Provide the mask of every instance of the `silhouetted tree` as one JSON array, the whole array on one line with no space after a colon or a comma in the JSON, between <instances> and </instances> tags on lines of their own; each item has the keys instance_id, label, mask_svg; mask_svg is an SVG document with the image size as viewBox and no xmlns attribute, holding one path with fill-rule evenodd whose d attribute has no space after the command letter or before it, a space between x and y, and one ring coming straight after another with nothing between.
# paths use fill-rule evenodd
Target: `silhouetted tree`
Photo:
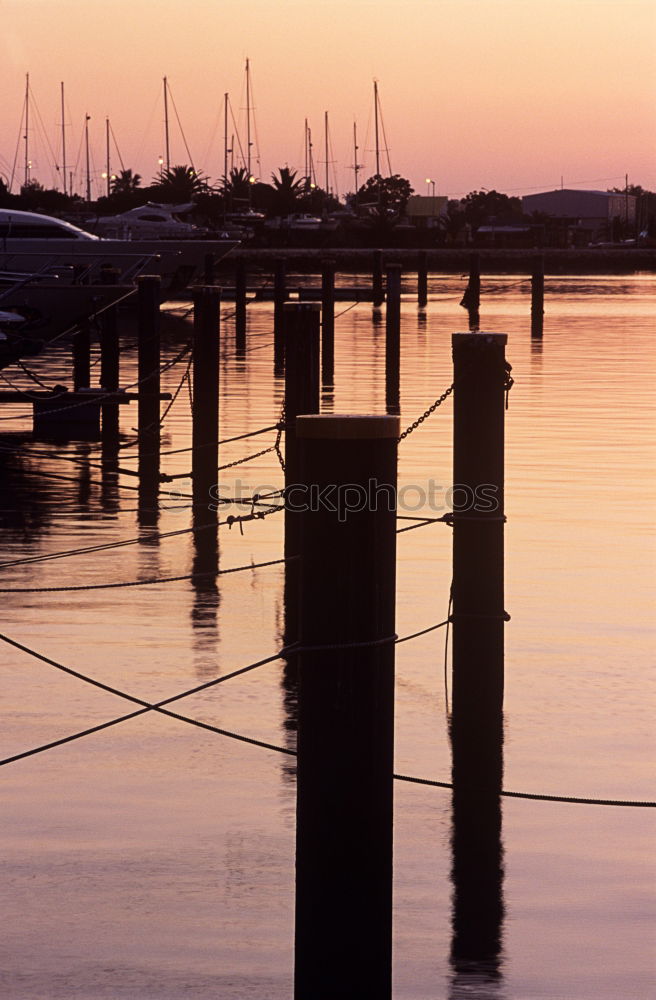
<instances>
[{"instance_id":1,"label":"silhouetted tree","mask_svg":"<svg viewBox=\"0 0 656 1000\"><path fill-rule=\"evenodd\" d=\"M208 192L211 188L208 178L189 165L176 165L163 171L155 178L151 191L164 203L183 203L192 201L195 196Z\"/></svg>"},{"instance_id":2,"label":"silhouetted tree","mask_svg":"<svg viewBox=\"0 0 656 1000\"><path fill-rule=\"evenodd\" d=\"M278 169L278 176L272 173L272 180L274 192L273 208L276 214L285 216L295 212L298 207L299 200L306 189L305 178L299 178L296 172L285 166Z\"/></svg>"},{"instance_id":3,"label":"silhouetted tree","mask_svg":"<svg viewBox=\"0 0 656 1000\"><path fill-rule=\"evenodd\" d=\"M123 169L111 182L110 191L112 195L133 195L141 185L141 175L137 173L133 173L132 169Z\"/></svg>"},{"instance_id":4,"label":"silhouetted tree","mask_svg":"<svg viewBox=\"0 0 656 1000\"><path fill-rule=\"evenodd\" d=\"M440 216L438 220L439 229L446 243L453 244L463 242L466 229L467 221L465 213L460 202L456 200L448 200L445 214Z\"/></svg>"},{"instance_id":5,"label":"silhouetted tree","mask_svg":"<svg viewBox=\"0 0 656 1000\"><path fill-rule=\"evenodd\" d=\"M485 191L471 191L460 203L465 214L466 221L474 229L488 221L493 219L501 224L518 220L522 218L521 199L517 197L511 197L495 190Z\"/></svg>"},{"instance_id":6,"label":"silhouetted tree","mask_svg":"<svg viewBox=\"0 0 656 1000\"><path fill-rule=\"evenodd\" d=\"M55 189L46 189L36 179L32 179L21 187L20 194L14 203L18 209L46 214L52 214L64 210L70 206L71 200L66 194Z\"/></svg>"},{"instance_id":7,"label":"silhouetted tree","mask_svg":"<svg viewBox=\"0 0 656 1000\"><path fill-rule=\"evenodd\" d=\"M246 168L232 168L227 178L222 178L221 185L227 196L230 202L239 201L248 201L250 197L251 183L249 174Z\"/></svg>"},{"instance_id":8,"label":"silhouetted tree","mask_svg":"<svg viewBox=\"0 0 656 1000\"><path fill-rule=\"evenodd\" d=\"M360 209L366 207L375 214L398 217L404 213L409 198L414 190L409 181L397 174L387 177L376 174L369 178L357 193L357 205Z\"/></svg>"}]
</instances>

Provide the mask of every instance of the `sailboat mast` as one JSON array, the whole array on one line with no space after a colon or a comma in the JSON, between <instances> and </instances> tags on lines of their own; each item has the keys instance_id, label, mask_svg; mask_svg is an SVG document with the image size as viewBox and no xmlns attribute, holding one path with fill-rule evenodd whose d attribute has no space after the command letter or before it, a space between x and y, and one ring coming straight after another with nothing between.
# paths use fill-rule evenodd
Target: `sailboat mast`
<instances>
[{"instance_id":1,"label":"sailboat mast","mask_svg":"<svg viewBox=\"0 0 656 1000\"><path fill-rule=\"evenodd\" d=\"M328 113L326 110L324 118L324 134L325 146L325 190L327 196L329 192L329 152L328 129Z\"/></svg>"},{"instance_id":2,"label":"sailboat mast","mask_svg":"<svg viewBox=\"0 0 656 1000\"><path fill-rule=\"evenodd\" d=\"M90 168L89 140L88 121L91 119L87 112L85 115L85 139L86 161L86 200L89 204L91 201L91 191Z\"/></svg>"},{"instance_id":3,"label":"sailboat mast","mask_svg":"<svg viewBox=\"0 0 656 1000\"><path fill-rule=\"evenodd\" d=\"M250 104L250 73L249 60L247 57L245 66L246 76L246 105L247 127L247 167L248 177L250 180L251 174L251 148L252 144L251 139L251 128L250 113L251 109Z\"/></svg>"},{"instance_id":4,"label":"sailboat mast","mask_svg":"<svg viewBox=\"0 0 656 1000\"><path fill-rule=\"evenodd\" d=\"M168 88L167 77L165 76L163 80L164 110L165 122L165 159L167 172L170 172L170 155L169 132L168 99Z\"/></svg>"},{"instance_id":5,"label":"sailboat mast","mask_svg":"<svg viewBox=\"0 0 656 1000\"><path fill-rule=\"evenodd\" d=\"M358 160L358 149L359 149L357 141L357 125L354 120L353 127L354 155L354 174L355 196L357 202L358 182L358 175L360 167Z\"/></svg>"},{"instance_id":6,"label":"sailboat mast","mask_svg":"<svg viewBox=\"0 0 656 1000\"><path fill-rule=\"evenodd\" d=\"M380 155L379 132L379 109L378 86L377 81L374 79L374 106L375 128L375 148L376 170L376 175L380 177Z\"/></svg>"},{"instance_id":7,"label":"sailboat mast","mask_svg":"<svg viewBox=\"0 0 656 1000\"><path fill-rule=\"evenodd\" d=\"M310 127L308 127L308 157L309 163L310 185L311 187L313 182L316 187L316 175L314 165L313 155L312 132Z\"/></svg>"},{"instance_id":8,"label":"sailboat mast","mask_svg":"<svg viewBox=\"0 0 656 1000\"><path fill-rule=\"evenodd\" d=\"M61 116L62 120L61 124L62 132L62 170L63 192L65 195L67 192L66 159L66 146L65 123L65 114L64 85L62 81L60 85L61 99Z\"/></svg>"},{"instance_id":9,"label":"sailboat mast","mask_svg":"<svg viewBox=\"0 0 656 1000\"><path fill-rule=\"evenodd\" d=\"M228 155L229 151L228 142L228 127L229 95L226 91L224 95L224 200L227 196L228 176Z\"/></svg>"},{"instance_id":10,"label":"sailboat mast","mask_svg":"<svg viewBox=\"0 0 656 1000\"><path fill-rule=\"evenodd\" d=\"M24 183L26 186L30 178L29 144L29 73L26 73L26 80L25 105L25 136L24 134L25 148L24 175Z\"/></svg>"},{"instance_id":11,"label":"sailboat mast","mask_svg":"<svg viewBox=\"0 0 656 1000\"><path fill-rule=\"evenodd\" d=\"M110 124L108 116L106 119L106 194L109 198L111 191L111 179L110 156Z\"/></svg>"},{"instance_id":12,"label":"sailboat mast","mask_svg":"<svg viewBox=\"0 0 656 1000\"><path fill-rule=\"evenodd\" d=\"M229 95L226 91L224 95L224 163L223 186L223 213L224 225L227 219L228 203L228 157L229 153L228 138L228 123L229 101Z\"/></svg>"},{"instance_id":13,"label":"sailboat mast","mask_svg":"<svg viewBox=\"0 0 656 1000\"><path fill-rule=\"evenodd\" d=\"M309 176L309 167L308 144L308 121L305 117L304 124L304 169L305 185L307 189L310 183Z\"/></svg>"}]
</instances>

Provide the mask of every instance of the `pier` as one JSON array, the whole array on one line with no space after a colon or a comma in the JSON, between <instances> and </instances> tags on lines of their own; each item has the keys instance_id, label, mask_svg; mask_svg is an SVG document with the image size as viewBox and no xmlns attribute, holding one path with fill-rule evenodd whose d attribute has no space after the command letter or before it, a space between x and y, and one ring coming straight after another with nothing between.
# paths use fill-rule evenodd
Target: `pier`
<instances>
[{"instance_id":1,"label":"pier","mask_svg":"<svg viewBox=\"0 0 656 1000\"><path fill-rule=\"evenodd\" d=\"M176 754L184 753L186 777L176 784L176 803L194 800L192 768L204 783L203 808L190 820L191 844L202 827L203 885L226 879L222 897L229 913L235 886L272 878L275 898L285 898L284 948L294 953L296 998L392 998L392 931L404 921L392 904L392 882L429 840L448 849L448 880L426 866L400 889L411 911L413 893L427 893L449 932L430 943L457 990L503 979L508 901L504 830L524 808L555 837L567 808L637 814L653 801L602 789L508 781L503 707L520 699L517 676L506 670L506 644L517 624L516 606L506 606L505 537L523 485L516 462L507 485L505 435L523 402L527 384L562 341L562 323L550 306L561 294L535 259L509 278L491 277L482 257L456 276L406 269L384 253L383 301L374 305L374 260L354 279L333 257L308 264L299 287L292 262L257 271L244 261L236 270L194 290L192 299L161 309L155 279L141 279L136 317L118 310L98 330L52 350L71 387L25 389L23 369L20 386L0 393L3 451L23 477L66 491L60 514L108 519L109 535L77 537L43 552L13 545L0 567L6 602L38 600L57 622L77 600L95 622L116 602L151 639L138 681L92 653L90 644L69 648L48 632L34 637L9 626L1 640L24 662L127 703L26 745L16 730L2 764L9 769L42 760L87 760L85 747L93 748L102 769L134 731L144 766L173 773ZM295 831L296 843L271 875L272 848L265 834L246 849L235 811L239 802L256 828L260 813L276 814L279 795L287 810L275 836ZM72 427L12 431L16 403L53 409L61 399L73 409ZM512 299L511 332L489 329L491 305ZM436 510L427 499L447 460L452 488ZM153 664L181 658L186 667L158 686L152 680ZM479 282L477 329L461 297ZM218 862L211 832L224 824L227 851ZM123 639L110 624L97 626L107 649ZM87 436L84 407L91 407L101 423ZM528 598L514 589L522 633ZM25 368L44 380L44 362L37 356ZM163 844L167 835L163 812L152 841ZM393 725L395 709L403 724L395 747ZM303 503L303 496L328 498L317 507ZM275 290L276 300L257 294L258 286Z\"/></svg>"}]
</instances>

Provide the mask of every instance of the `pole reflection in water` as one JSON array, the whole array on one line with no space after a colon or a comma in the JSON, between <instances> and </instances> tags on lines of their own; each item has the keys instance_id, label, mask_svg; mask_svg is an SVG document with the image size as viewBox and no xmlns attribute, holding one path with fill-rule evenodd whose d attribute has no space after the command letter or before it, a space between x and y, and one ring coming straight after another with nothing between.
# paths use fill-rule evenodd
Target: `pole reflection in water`
<instances>
[{"instance_id":1,"label":"pole reflection in water","mask_svg":"<svg viewBox=\"0 0 656 1000\"><path fill-rule=\"evenodd\" d=\"M191 610L191 622L194 632L194 648L197 674L202 677L213 676L216 672L216 652L218 637L218 613L220 598L217 575L219 567L219 545L217 513L208 505L194 506L192 522L194 528L193 541L193 559L192 566L194 598Z\"/></svg>"},{"instance_id":2,"label":"pole reflection in water","mask_svg":"<svg viewBox=\"0 0 656 1000\"><path fill-rule=\"evenodd\" d=\"M489 768L478 784L460 784L457 779L455 766L452 821L452 864L451 875L453 883L451 962L452 973L450 1000L459 1000L474 996L479 1000L502 997L502 945L504 912L503 887L504 870L503 863L501 790L503 769L501 727L495 746L488 742Z\"/></svg>"}]
</instances>

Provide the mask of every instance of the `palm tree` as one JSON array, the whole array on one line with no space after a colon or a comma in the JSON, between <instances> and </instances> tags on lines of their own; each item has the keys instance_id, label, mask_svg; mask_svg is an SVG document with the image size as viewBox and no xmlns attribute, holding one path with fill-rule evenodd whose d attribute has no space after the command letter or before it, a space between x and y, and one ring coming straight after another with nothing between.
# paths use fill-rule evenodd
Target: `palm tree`
<instances>
[{"instance_id":1,"label":"palm tree","mask_svg":"<svg viewBox=\"0 0 656 1000\"><path fill-rule=\"evenodd\" d=\"M139 187L141 182L141 176L137 173L133 173L131 169L123 169L111 182L111 193L118 195L133 195Z\"/></svg>"},{"instance_id":2,"label":"palm tree","mask_svg":"<svg viewBox=\"0 0 656 1000\"><path fill-rule=\"evenodd\" d=\"M278 215L285 216L294 212L300 198L305 190L305 178L297 178L297 172L286 166L278 169L278 176L271 174L275 195L274 204Z\"/></svg>"},{"instance_id":3,"label":"palm tree","mask_svg":"<svg viewBox=\"0 0 656 1000\"><path fill-rule=\"evenodd\" d=\"M181 203L192 201L195 196L212 191L207 178L192 167L185 165L176 165L168 169L162 171L154 181L154 185L157 189L157 194L164 202Z\"/></svg>"},{"instance_id":4,"label":"palm tree","mask_svg":"<svg viewBox=\"0 0 656 1000\"><path fill-rule=\"evenodd\" d=\"M249 201L252 183L251 177L245 167L231 169L228 177L223 177L221 181L221 187L230 203L237 201Z\"/></svg>"}]
</instances>

